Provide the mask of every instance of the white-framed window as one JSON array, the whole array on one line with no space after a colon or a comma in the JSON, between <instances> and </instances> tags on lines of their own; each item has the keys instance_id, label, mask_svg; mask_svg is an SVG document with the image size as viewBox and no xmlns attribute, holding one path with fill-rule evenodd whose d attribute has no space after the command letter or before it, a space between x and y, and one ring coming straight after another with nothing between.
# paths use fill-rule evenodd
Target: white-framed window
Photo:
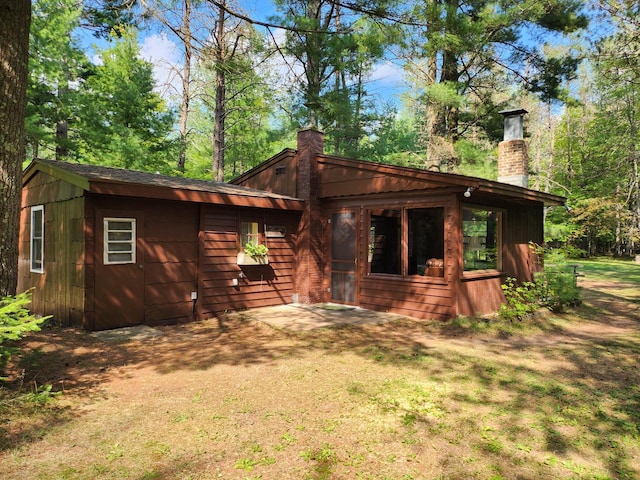
<instances>
[{"instance_id":1,"label":"white-framed window","mask_svg":"<svg viewBox=\"0 0 640 480\"><path fill-rule=\"evenodd\" d=\"M104 264L128 264L136 262L136 219L132 218L118 218L113 217L109 218L104 218Z\"/></svg>"},{"instance_id":2,"label":"white-framed window","mask_svg":"<svg viewBox=\"0 0 640 480\"><path fill-rule=\"evenodd\" d=\"M260 239L259 226L258 222L246 222L244 221L240 223L240 244L241 250L248 244L258 245Z\"/></svg>"},{"instance_id":3,"label":"white-framed window","mask_svg":"<svg viewBox=\"0 0 640 480\"><path fill-rule=\"evenodd\" d=\"M30 249L30 272L43 273L44 271L44 229L45 225L44 220L44 206L42 205L31 207Z\"/></svg>"}]
</instances>

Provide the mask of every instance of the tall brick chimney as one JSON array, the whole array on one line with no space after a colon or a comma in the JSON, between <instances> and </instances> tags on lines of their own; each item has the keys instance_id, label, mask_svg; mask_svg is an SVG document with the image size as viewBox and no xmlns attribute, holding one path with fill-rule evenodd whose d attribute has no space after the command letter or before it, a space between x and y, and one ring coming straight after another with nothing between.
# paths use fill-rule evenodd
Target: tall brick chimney
<instances>
[{"instance_id":1,"label":"tall brick chimney","mask_svg":"<svg viewBox=\"0 0 640 480\"><path fill-rule=\"evenodd\" d=\"M499 143L498 158L498 181L504 183L528 188L528 158L527 147L523 137L523 117L528 112L524 109L514 109L498 112L504 116L504 139Z\"/></svg>"},{"instance_id":2,"label":"tall brick chimney","mask_svg":"<svg viewBox=\"0 0 640 480\"><path fill-rule=\"evenodd\" d=\"M295 269L295 278L297 298L300 303L322 303L323 249L322 241L324 237L319 195L319 176L317 160L316 156L323 154L324 132L314 128L306 128L298 132L297 159L297 197L305 199L305 208L301 218L298 238L296 244L297 255Z\"/></svg>"}]
</instances>

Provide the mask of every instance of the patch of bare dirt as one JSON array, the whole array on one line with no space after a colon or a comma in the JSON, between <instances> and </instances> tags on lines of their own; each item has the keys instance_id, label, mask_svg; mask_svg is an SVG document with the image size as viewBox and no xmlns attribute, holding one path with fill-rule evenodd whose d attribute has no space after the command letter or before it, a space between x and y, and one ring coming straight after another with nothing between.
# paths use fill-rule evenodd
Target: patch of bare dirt
<instances>
[{"instance_id":1,"label":"patch of bare dirt","mask_svg":"<svg viewBox=\"0 0 640 480\"><path fill-rule=\"evenodd\" d=\"M598 382L608 381L619 364L602 356L594 366L579 359L569 366L564 355L546 356L547 348L615 342L638 336L640 321L639 305L615 295L615 285L583 281L584 299L580 321L531 335L503 337L470 334L445 326L392 316L383 321L377 313L375 322L362 321L367 312L358 310L357 321L330 328L292 330L263 323L267 311L245 312L197 323L135 330L129 335L97 335L75 329L54 327L30 335L21 343L22 353L12 360L8 387L25 391L46 384L65 394L51 408L57 413L30 423L11 421L11 412L0 412L0 458L25 469L5 478L24 478L60 455L79 472L64 478L87 478L87 471L97 478L174 478L180 461L194 471L206 472L210 476L189 478L250 478L250 458L266 467L272 459L278 458L280 478L335 478L321 476L322 457L333 458L328 450L338 450L341 457L353 462L354 470L343 466L341 472L367 472L355 464L387 465L390 479L420 471L412 478L432 478L443 471L443 465L461 463L464 443L452 432L439 439L429 433L438 430L437 416L420 420L431 445L422 443L408 433L399 440L396 425L379 424L374 432L381 437L378 450L388 436L387 454L366 446L372 432L362 431L368 411L345 411L346 396L363 394L384 406L385 399L366 392L370 382L386 373L370 359L383 360L391 356L399 362L425 356L438 360L429 375L435 379L459 368L461 358L480 381L493 382L490 374L470 361L467 351L480 349L496 362L515 363L524 358L541 371L560 372ZM140 458L119 464L120 471L113 465L128 457L124 440L118 440L120 430L141 444ZM156 455L154 476L132 475L136 462L151 452ZM64 434L63 445L49 442L45 433L80 420L84 425ZM323 324L354 312L340 309L319 312L307 308L308 315L320 315ZM518 478L556 478L542 467L536 472ZM449 401L469 401L463 392L451 392ZM513 392L506 390L491 401L506 402ZM100 426L112 411L114 426ZM271 454L260 452L268 438L271 443ZM461 353L456 365L449 358L452 352ZM280 454L295 445L298 453L291 455ZM402 464L389 460L403 452ZM334 388L336 381L345 383L338 392ZM99 452L88 452L83 445L90 445ZM103 441L91 435L100 430ZM589 354L601 355L597 346ZM505 352L518 354L508 360ZM282 316L282 309L269 313ZM630 367L620 375L636 371ZM312 463L318 468L309 474Z\"/></svg>"}]
</instances>

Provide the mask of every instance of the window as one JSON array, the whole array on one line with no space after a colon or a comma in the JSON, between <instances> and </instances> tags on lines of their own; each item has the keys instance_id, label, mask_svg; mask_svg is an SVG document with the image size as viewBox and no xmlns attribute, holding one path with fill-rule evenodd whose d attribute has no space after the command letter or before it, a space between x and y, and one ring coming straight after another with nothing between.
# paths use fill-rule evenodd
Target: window
<instances>
[{"instance_id":1,"label":"window","mask_svg":"<svg viewBox=\"0 0 640 480\"><path fill-rule=\"evenodd\" d=\"M131 218L104 218L104 264L128 264L136 262L136 220Z\"/></svg>"},{"instance_id":2,"label":"window","mask_svg":"<svg viewBox=\"0 0 640 480\"><path fill-rule=\"evenodd\" d=\"M496 269L501 269L501 225L502 213L497 211L479 208L463 208L464 268L465 271Z\"/></svg>"},{"instance_id":3,"label":"window","mask_svg":"<svg viewBox=\"0 0 640 480\"><path fill-rule=\"evenodd\" d=\"M412 275L420 275L440 277L444 277L444 208L439 206L434 208L419 208L407 210L408 232L408 267L407 274Z\"/></svg>"},{"instance_id":4,"label":"window","mask_svg":"<svg viewBox=\"0 0 640 480\"><path fill-rule=\"evenodd\" d=\"M241 249L245 247L245 245L250 244L259 245L259 224L256 222L240 222L240 245Z\"/></svg>"},{"instance_id":5,"label":"window","mask_svg":"<svg viewBox=\"0 0 640 480\"><path fill-rule=\"evenodd\" d=\"M43 263L44 253L44 207L43 205L31 207L30 250L30 272L43 273L44 269Z\"/></svg>"},{"instance_id":6,"label":"window","mask_svg":"<svg viewBox=\"0 0 640 480\"><path fill-rule=\"evenodd\" d=\"M380 210L372 210L370 214L369 264L369 273L401 274L401 210L392 210L382 209Z\"/></svg>"}]
</instances>

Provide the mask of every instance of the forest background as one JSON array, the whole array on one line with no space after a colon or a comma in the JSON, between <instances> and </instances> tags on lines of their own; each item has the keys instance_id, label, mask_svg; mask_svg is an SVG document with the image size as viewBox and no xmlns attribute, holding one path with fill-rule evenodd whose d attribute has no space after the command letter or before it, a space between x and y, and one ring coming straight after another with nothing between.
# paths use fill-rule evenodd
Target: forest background
<instances>
[{"instance_id":1,"label":"forest background","mask_svg":"<svg viewBox=\"0 0 640 480\"><path fill-rule=\"evenodd\" d=\"M271 2L216 0L32 0L26 116L26 163L37 157L225 181L236 176L286 147L295 147L295 133L305 125L325 130L327 153L387 163L496 179L497 145L502 135L501 109L525 107L531 188L565 196L571 209L547 210L547 241L576 255L614 254L622 257L640 252L640 154L637 143L640 114L640 4L631 0L408 0L275 0ZM166 49L165 59L144 60L143 47L156 41Z\"/></svg>"}]
</instances>

